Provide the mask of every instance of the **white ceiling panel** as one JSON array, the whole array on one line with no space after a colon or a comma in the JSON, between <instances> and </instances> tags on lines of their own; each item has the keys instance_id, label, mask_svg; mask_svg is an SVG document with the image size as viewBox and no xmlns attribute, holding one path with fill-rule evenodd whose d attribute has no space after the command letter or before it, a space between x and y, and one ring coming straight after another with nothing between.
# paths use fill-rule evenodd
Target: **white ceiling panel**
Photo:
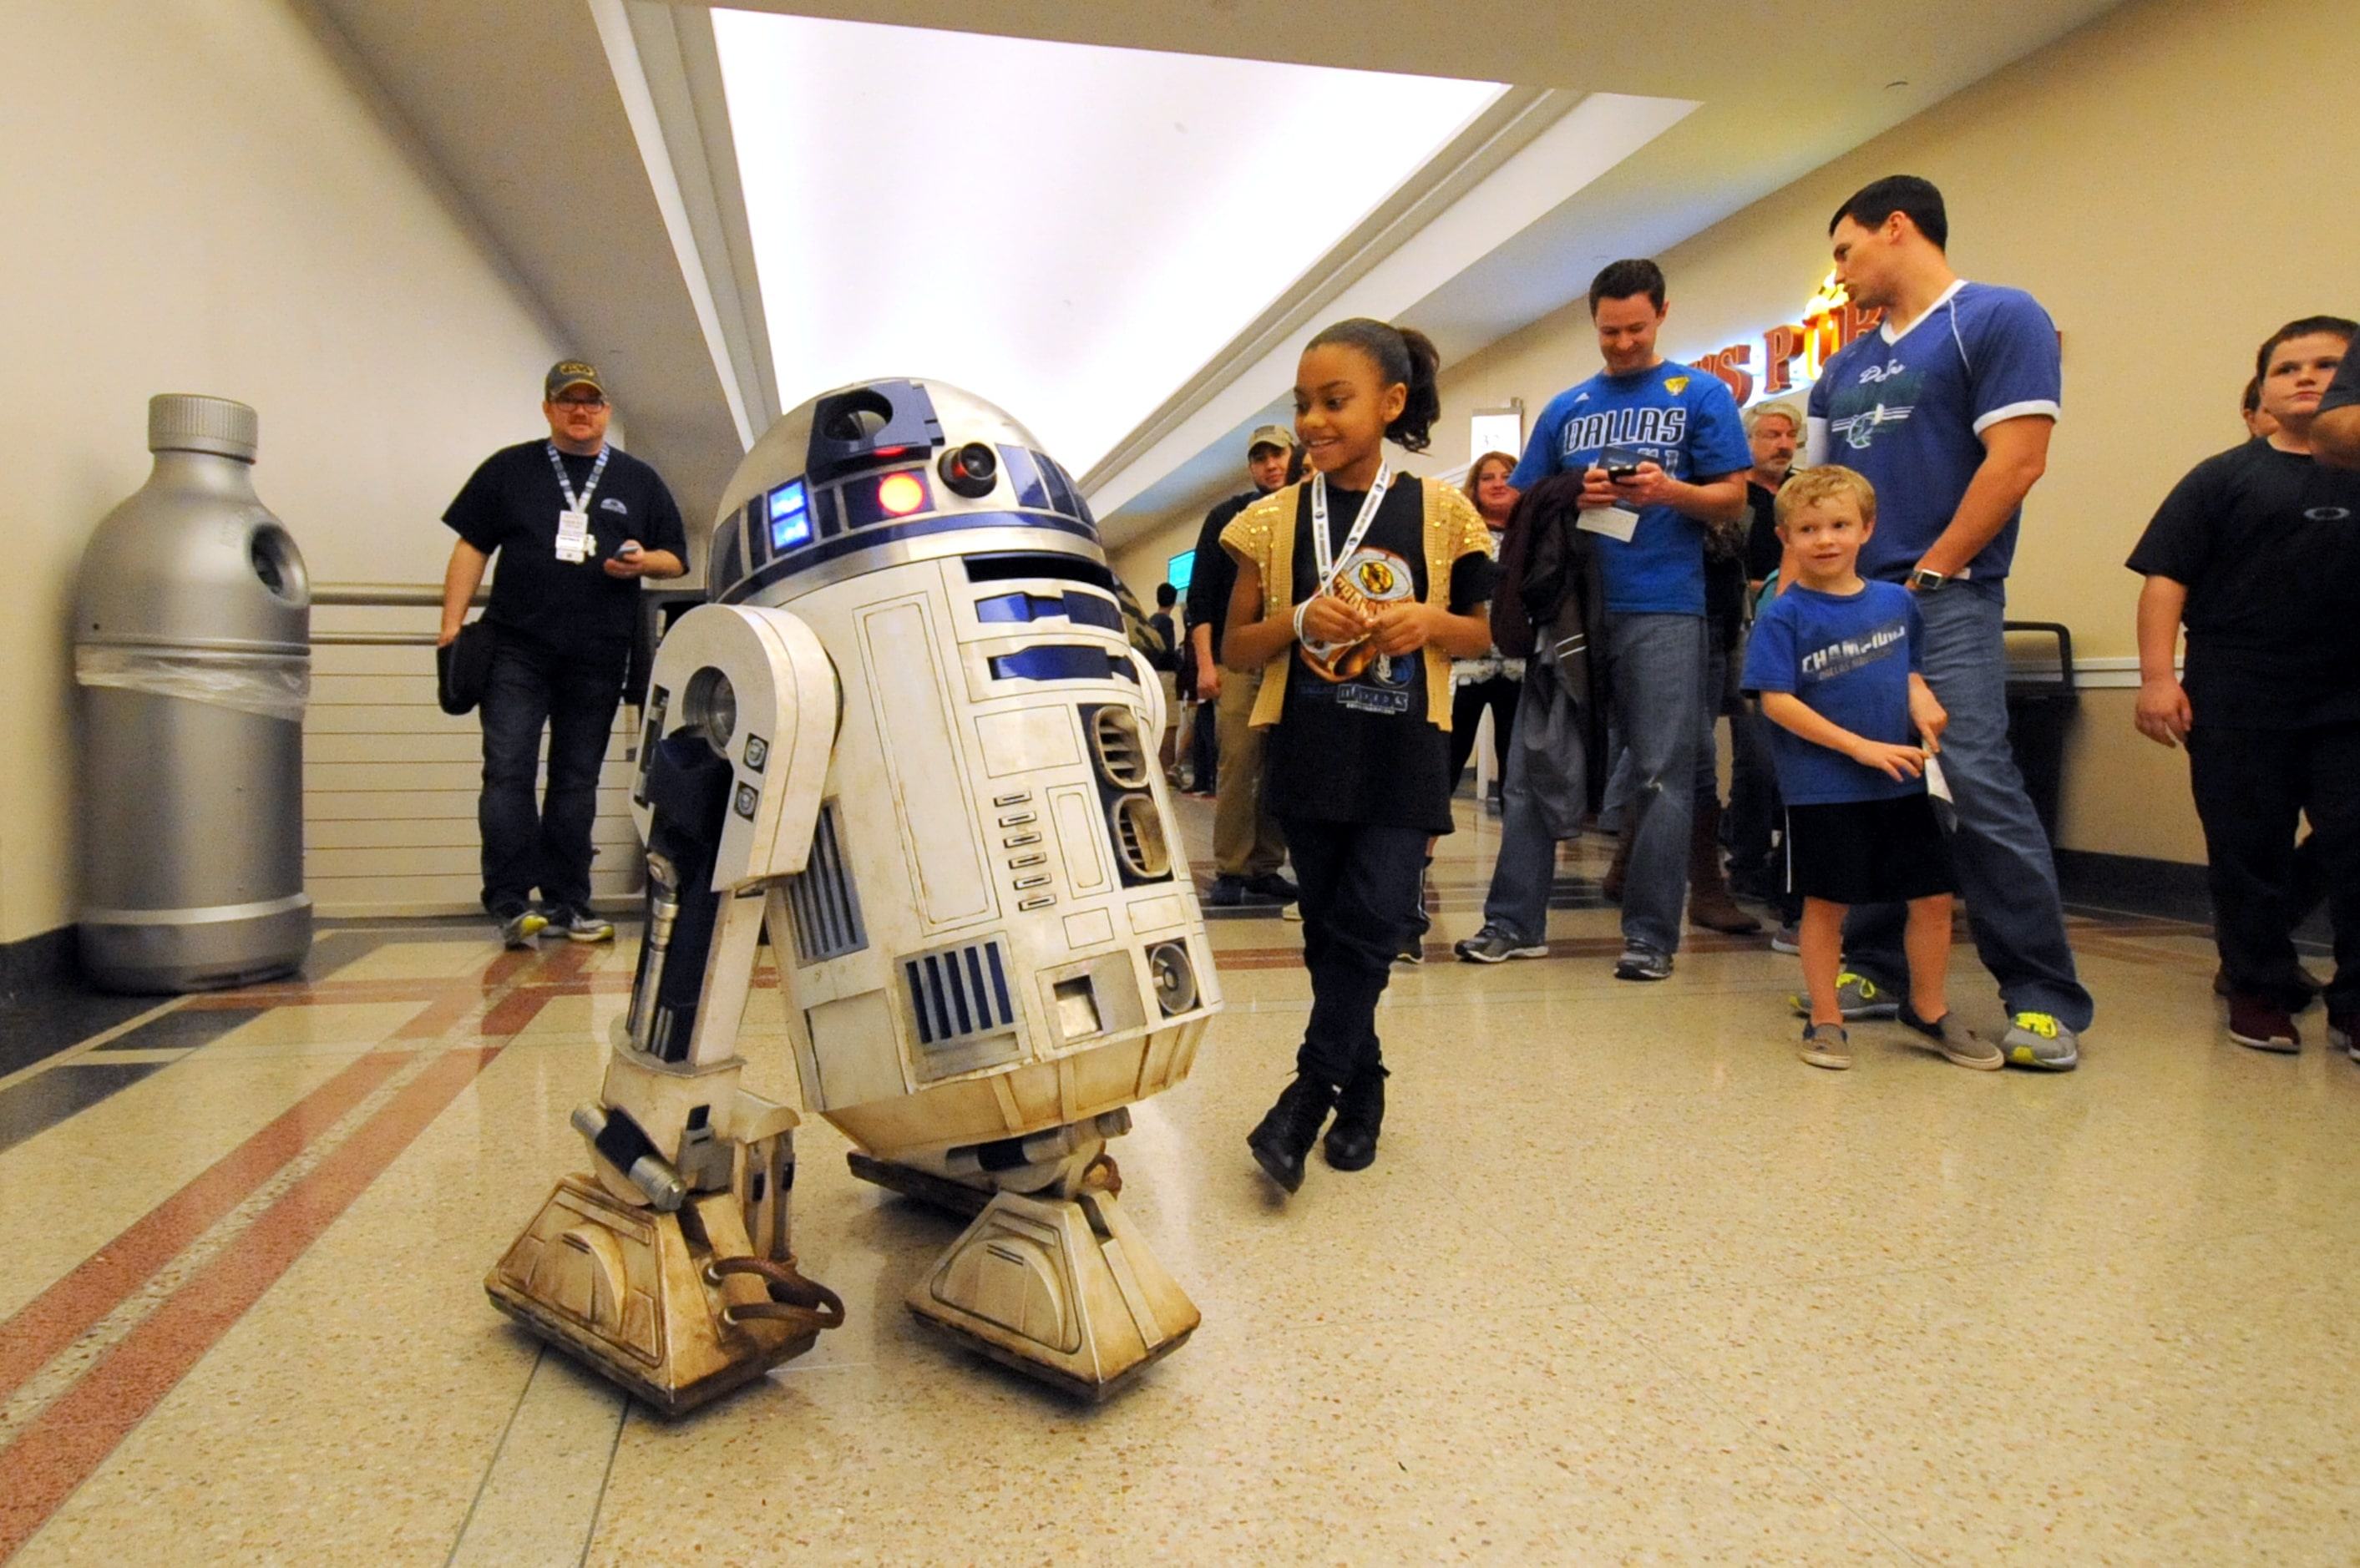
<instances>
[{"instance_id":1,"label":"white ceiling panel","mask_svg":"<svg viewBox=\"0 0 2360 1568\"><path fill-rule=\"evenodd\" d=\"M844 382L885 376L936 376L986 396L1026 423L1070 470L1087 469L1167 397L1499 93L1496 84L990 37L775 15L716 11L714 20L782 408Z\"/></svg>"}]
</instances>

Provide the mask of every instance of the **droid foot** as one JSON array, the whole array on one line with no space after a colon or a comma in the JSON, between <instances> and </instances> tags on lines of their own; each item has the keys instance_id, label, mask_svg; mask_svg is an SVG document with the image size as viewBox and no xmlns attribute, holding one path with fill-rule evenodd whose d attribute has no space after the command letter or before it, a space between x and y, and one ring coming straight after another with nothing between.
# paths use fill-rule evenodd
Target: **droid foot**
<instances>
[{"instance_id":1,"label":"droid foot","mask_svg":"<svg viewBox=\"0 0 2360 1568\"><path fill-rule=\"evenodd\" d=\"M841 1300L797 1273L790 1260L756 1258L735 1200L727 1192L696 1196L675 1214L620 1203L590 1176L567 1177L485 1282L492 1303L530 1331L670 1416L694 1410L813 1347L820 1331L842 1323Z\"/></svg>"},{"instance_id":2,"label":"droid foot","mask_svg":"<svg viewBox=\"0 0 2360 1568\"><path fill-rule=\"evenodd\" d=\"M1087 1185L1071 1200L1000 1192L906 1301L916 1316L995 1360L1067 1392L1094 1400L1104 1399L1147 1365L1177 1348L1201 1322L1197 1309L1158 1262L1109 1192Z\"/></svg>"},{"instance_id":3,"label":"droid foot","mask_svg":"<svg viewBox=\"0 0 2360 1568\"><path fill-rule=\"evenodd\" d=\"M1301 1189L1306 1158L1338 1096L1335 1086L1297 1074L1246 1139L1262 1171L1290 1193Z\"/></svg>"},{"instance_id":4,"label":"droid foot","mask_svg":"<svg viewBox=\"0 0 2360 1568\"><path fill-rule=\"evenodd\" d=\"M1384 1111L1386 1070L1379 1065L1363 1070L1343 1087L1338 1098L1335 1119L1328 1130L1323 1146L1328 1165L1339 1171L1356 1171L1367 1169L1374 1162Z\"/></svg>"}]
</instances>

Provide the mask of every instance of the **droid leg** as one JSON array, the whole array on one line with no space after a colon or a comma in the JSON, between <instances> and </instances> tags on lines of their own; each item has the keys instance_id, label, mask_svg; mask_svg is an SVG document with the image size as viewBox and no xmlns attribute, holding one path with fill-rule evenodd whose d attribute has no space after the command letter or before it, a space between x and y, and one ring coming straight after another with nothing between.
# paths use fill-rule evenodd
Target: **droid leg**
<instances>
[{"instance_id":1,"label":"droid leg","mask_svg":"<svg viewBox=\"0 0 2360 1568\"><path fill-rule=\"evenodd\" d=\"M797 1271L787 1232L796 1113L745 1091L735 1044L755 961L778 831L807 844L811 822L792 822L769 791L787 792L815 742L822 769L834 715L832 691L759 691L714 696L667 736L666 663L661 659L637 798L649 844L649 920L628 1015L618 1029L600 1099L573 1113L592 1160L590 1173L566 1177L485 1281L494 1305L668 1415L690 1410L812 1347L819 1333L844 1321L841 1300ZM754 783L732 768L730 741L740 732L755 742ZM792 676L792 647L780 663Z\"/></svg>"},{"instance_id":2,"label":"droid leg","mask_svg":"<svg viewBox=\"0 0 2360 1568\"><path fill-rule=\"evenodd\" d=\"M1072 1394L1102 1401L1150 1364L1185 1343L1201 1314L1119 1207L1120 1176L1105 1150L1107 1138L1129 1129L1127 1108L1024 1138L951 1151L946 1161L953 1178L856 1156L856 1174L977 1217L905 1298L913 1314L971 1348ZM955 1178L980 1175L997 1191L980 1190Z\"/></svg>"}]
</instances>

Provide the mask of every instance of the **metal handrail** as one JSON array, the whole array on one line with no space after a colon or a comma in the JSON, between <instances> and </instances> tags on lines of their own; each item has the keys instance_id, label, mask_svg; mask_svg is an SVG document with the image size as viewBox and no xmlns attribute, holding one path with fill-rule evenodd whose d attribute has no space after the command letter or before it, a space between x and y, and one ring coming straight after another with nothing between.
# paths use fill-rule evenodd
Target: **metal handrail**
<instances>
[{"instance_id":1,"label":"metal handrail","mask_svg":"<svg viewBox=\"0 0 2360 1568\"><path fill-rule=\"evenodd\" d=\"M313 584L311 602L316 606L372 607L442 607L443 590L438 584L370 583ZM438 632L312 632L310 640L315 646L435 647L440 640ZM488 589L479 588L470 600L471 606L480 606L488 603Z\"/></svg>"}]
</instances>

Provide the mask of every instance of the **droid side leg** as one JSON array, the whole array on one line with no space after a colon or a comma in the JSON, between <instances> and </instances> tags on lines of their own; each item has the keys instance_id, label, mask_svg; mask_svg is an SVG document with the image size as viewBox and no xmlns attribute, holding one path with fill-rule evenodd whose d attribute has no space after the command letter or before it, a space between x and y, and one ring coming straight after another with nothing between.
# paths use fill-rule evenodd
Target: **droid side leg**
<instances>
[{"instance_id":1,"label":"droid side leg","mask_svg":"<svg viewBox=\"0 0 2360 1568\"><path fill-rule=\"evenodd\" d=\"M627 1018L619 1022L599 1100L576 1108L572 1124L585 1138L592 1171L565 1178L485 1280L491 1301L519 1323L669 1415L691 1410L814 1346L819 1333L844 1321L841 1300L797 1270L787 1234L796 1113L744 1090L735 1044L754 966L770 880L783 868L776 843L808 844L817 790L808 768L825 768L834 696L792 681L792 637L783 653L759 626L694 626L703 609L683 619L656 664L650 730L636 795L649 847L648 925ZM664 681L721 670L731 698L684 715ZM739 734L752 737L759 767L742 774L731 762ZM766 682L758 666L784 658L786 668ZM672 642L694 626L678 658ZM799 768L811 787L794 789Z\"/></svg>"}]
</instances>

